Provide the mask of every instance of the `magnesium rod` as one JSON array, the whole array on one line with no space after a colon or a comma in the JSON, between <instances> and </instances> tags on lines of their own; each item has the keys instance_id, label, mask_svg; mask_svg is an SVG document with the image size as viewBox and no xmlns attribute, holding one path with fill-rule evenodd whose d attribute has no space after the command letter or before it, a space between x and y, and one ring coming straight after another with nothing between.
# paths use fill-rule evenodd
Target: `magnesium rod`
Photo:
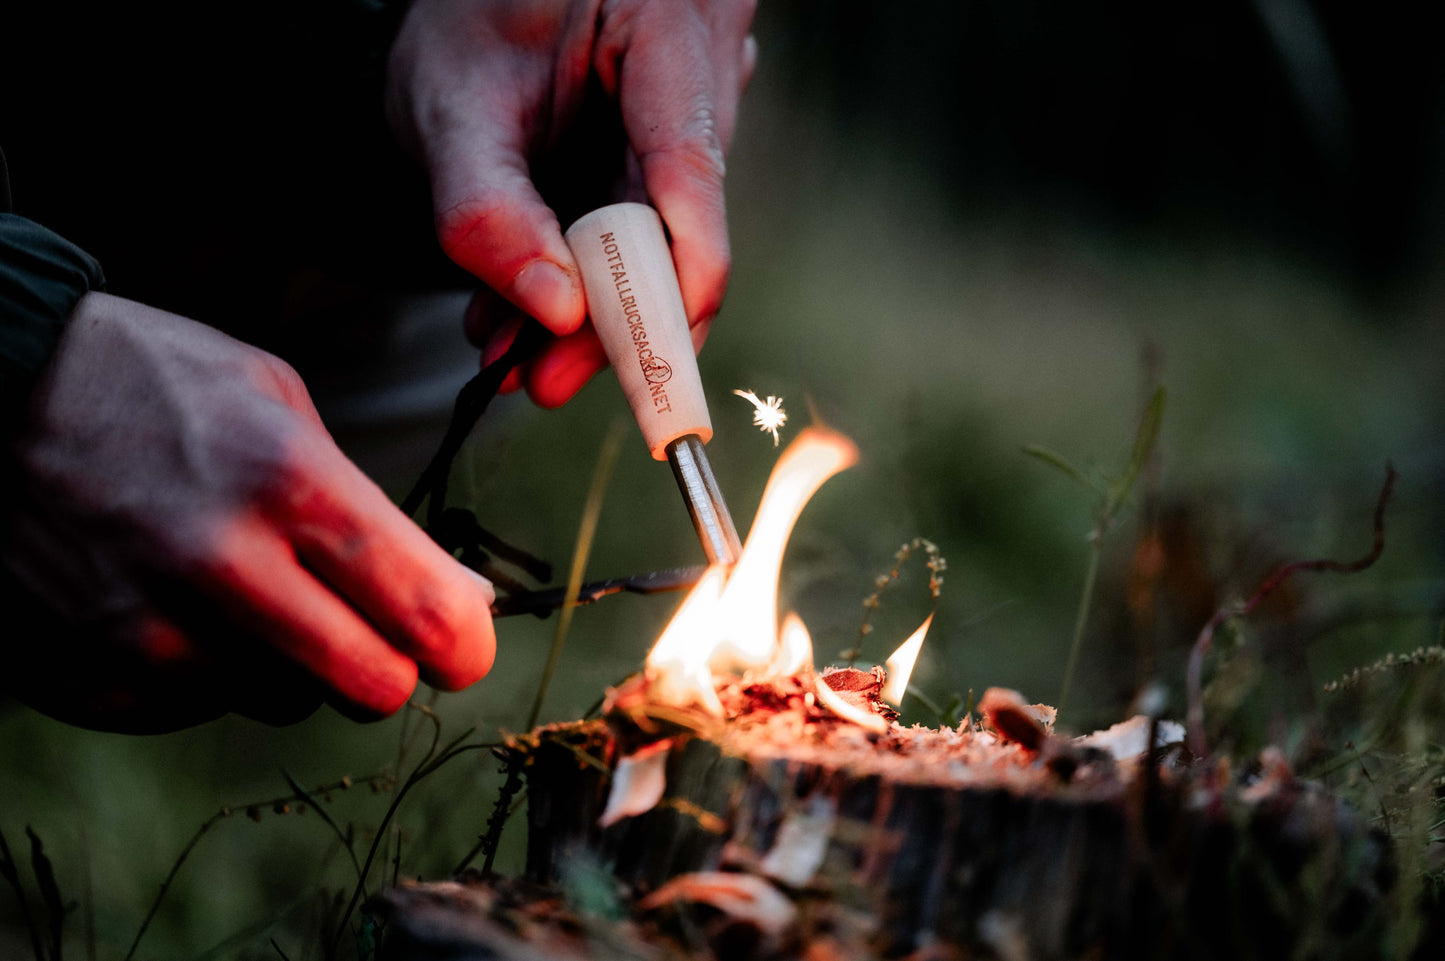
<instances>
[{"instance_id":1,"label":"magnesium rod","mask_svg":"<svg viewBox=\"0 0 1445 961\"><path fill-rule=\"evenodd\" d=\"M731 564L736 562L741 552L741 543L699 438L689 433L667 445L667 454L679 487L689 507L689 513L709 564Z\"/></svg>"}]
</instances>

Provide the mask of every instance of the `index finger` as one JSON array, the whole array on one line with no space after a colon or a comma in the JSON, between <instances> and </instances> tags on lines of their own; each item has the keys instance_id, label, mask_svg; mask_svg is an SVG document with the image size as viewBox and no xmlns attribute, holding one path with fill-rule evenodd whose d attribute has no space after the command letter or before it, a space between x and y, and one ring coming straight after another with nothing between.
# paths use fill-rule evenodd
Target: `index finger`
<instances>
[{"instance_id":1,"label":"index finger","mask_svg":"<svg viewBox=\"0 0 1445 961\"><path fill-rule=\"evenodd\" d=\"M495 596L490 584L447 554L392 503L379 488L336 448L319 446L318 459L307 470L311 478L293 485L295 495L288 497L281 524L299 557L328 585L364 616L393 647L416 661L423 681L445 690L459 690L472 684L490 671L495 655L495 637L489 607Z\"/></svg>"}]
</instances>

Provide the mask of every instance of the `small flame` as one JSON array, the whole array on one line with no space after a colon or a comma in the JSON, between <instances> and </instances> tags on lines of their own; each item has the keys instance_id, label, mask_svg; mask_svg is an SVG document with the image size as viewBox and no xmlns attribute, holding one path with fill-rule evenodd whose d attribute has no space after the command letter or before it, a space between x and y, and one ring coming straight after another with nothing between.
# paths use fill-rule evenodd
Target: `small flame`
<instances>
[{"instance_id":1,"label":"small flame","mask_svg":"<svg viewBox=\"0 0 1445 961\"><path fill-rule=\"evenodd\" d=\"M683 708L696 704L718 717L724 713L717 695L708 663L709 651L704 646L693 643L692 639L705 634L721 596L727 570L721 565L710 568L689 594L649 653L646 662L646 672L652 684L651 694L660 702Z\"/></svg>"},{"instance_id":2,"label":"small flame","mask_svg":"<svg viewBox=\"0 0 1445 961\"><path fill-rule=\"evenodd\" d=\"M922 624L885 662L888 678L879 695L885 700L896 705L901 704L920 650L934 615L930 613Z\"/></svg>"},{"instance_id":3,"label":"small flame","mask_svg":"<svg viewBox=\"0 0 1445 961\"><path fill-rule=\"evenodd\" d=\"M794 612L790 612L784 620L780 633L779 645L765 673L770 676L784 676L799 673L813 666L813 652L810 635L802 619Z\"/></svg>"},{"instance_id":4,"label":"small flame","mask_svg":"<svg viewBox=\"0 0 1445 961\"><path fill-rule=\"evenodd\" d=\"M814 426L802 431L783 453L771 475L743 551L730 575L722 567L711 569L688 596L649 654L646 667L654 699L677 706L697 704L719 717L723 713L712 682L712 672L734 670L789 668L794 671L811 662L811 643L801 621L794 616L780 635L777 608L779 571L788 538L807 501L828 478L856 462L858 451L852 442L837 432Z\"/></svg>"}]
</instances>

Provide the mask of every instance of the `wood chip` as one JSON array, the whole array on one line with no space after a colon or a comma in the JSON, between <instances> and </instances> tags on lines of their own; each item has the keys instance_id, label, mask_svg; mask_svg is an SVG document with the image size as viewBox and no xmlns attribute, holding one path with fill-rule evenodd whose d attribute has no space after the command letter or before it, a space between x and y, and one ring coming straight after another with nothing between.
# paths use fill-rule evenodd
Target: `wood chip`
<instances>
[{"instance_id":1,"label":"wood chip","mask_svg":"<svg viewBox=\"0 0 1445 961\"><path fill-rule=\"evenodd\" d=\"M800 888L808 884L822 865L831 838L836 817L836 805L833 799L821 792L816 792L800 805L790 810L779 829L773 846L761 861L759 868L762 873L791 887Z\"/></svg>"},{"instance_id":2,"label":"wood chip","mask_svg":"<svg viewBox=\"0 0 1445 961\"><path fill-rule=\"evenodd\" d=\"M1117 723L1106 729L1074 739L1073 744L1079 747L1090 747L1105 751L1118 761L1134 760L1149 752L1149 733L1154 720L1146 715L1137 715L1127 720ZM1183 741L1185 734L1184 727L1175 721L1159 720L1154 749Z\"/></svg>"},{"instance_id":3,"label":"wood chip","mask_svg":"<svg viewBox=\"0 0 1445 961\"><path fill-rule=\"evenodd\" d=\"M1016 743L1030 751L1038 753L1049 739L1056 710L1048 705L1032 705L1027 703L1018 691L995 687L986 690L979 704L979 709L990 726L1007 740Z\"/></svg>"},{"instance_id":4,"label":"wood chip","mask_svg":"<svg viewBox=\"0 0 1445 961\"><path fill-rule=\"evenodd\" d=\"M743 923L753 927L768 941L775 945L783 940L798 919L798 909L790 899L765 879L755 875L726 872L709 871L679 875L639 902L638 906L643 912L694 904L702 904L723 913L734 923Z\"/></svg>"},{"instance_id":5,"label":"wood chip","mask_svg":"<svg viewBox=\"0 0 1445 961\"><path fill-rule=\"evenodd\" d=\"M663 796L666 786L665 769L672 743L672 739L664 739L645 746L631 754L619 759L613 773L607 802L598 822L600 827L607 828L625 818L635 816L651 810Z\"/></svg>"}]
</instances>

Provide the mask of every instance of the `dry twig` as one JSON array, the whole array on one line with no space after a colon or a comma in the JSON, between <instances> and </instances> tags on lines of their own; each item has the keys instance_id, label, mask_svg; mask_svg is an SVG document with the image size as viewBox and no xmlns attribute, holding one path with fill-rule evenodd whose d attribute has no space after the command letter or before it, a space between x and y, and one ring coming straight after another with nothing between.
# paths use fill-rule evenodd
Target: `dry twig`
<instances>
[{"instance_id":1,"label":"dry twig","mask_svg":"<svg viewBox=\"0 0 1445 961\"><path fill-rule=\"evenodd\" d=\"M1398 475L1392 465L1387 465L1386 477L1378 498L1373 517L1374 544L1367 554L1352 562L1318 559L1298 561L1283 565L1267 578L1247 600L1220 608L1205 625L1195 641L1188 665L1186 681L1188 703L1187 724L1189 749L1197 757L1205 757L1209 752L1203 729L1202 678L1203 659L1218 628L1234 618L1249 615L1268 596L1293 574L1305 571L1332 571L1342 573L1355 573L1371 567L1381 556L1384 546L1384 512Z\"/></svg>"}]
</instances>

